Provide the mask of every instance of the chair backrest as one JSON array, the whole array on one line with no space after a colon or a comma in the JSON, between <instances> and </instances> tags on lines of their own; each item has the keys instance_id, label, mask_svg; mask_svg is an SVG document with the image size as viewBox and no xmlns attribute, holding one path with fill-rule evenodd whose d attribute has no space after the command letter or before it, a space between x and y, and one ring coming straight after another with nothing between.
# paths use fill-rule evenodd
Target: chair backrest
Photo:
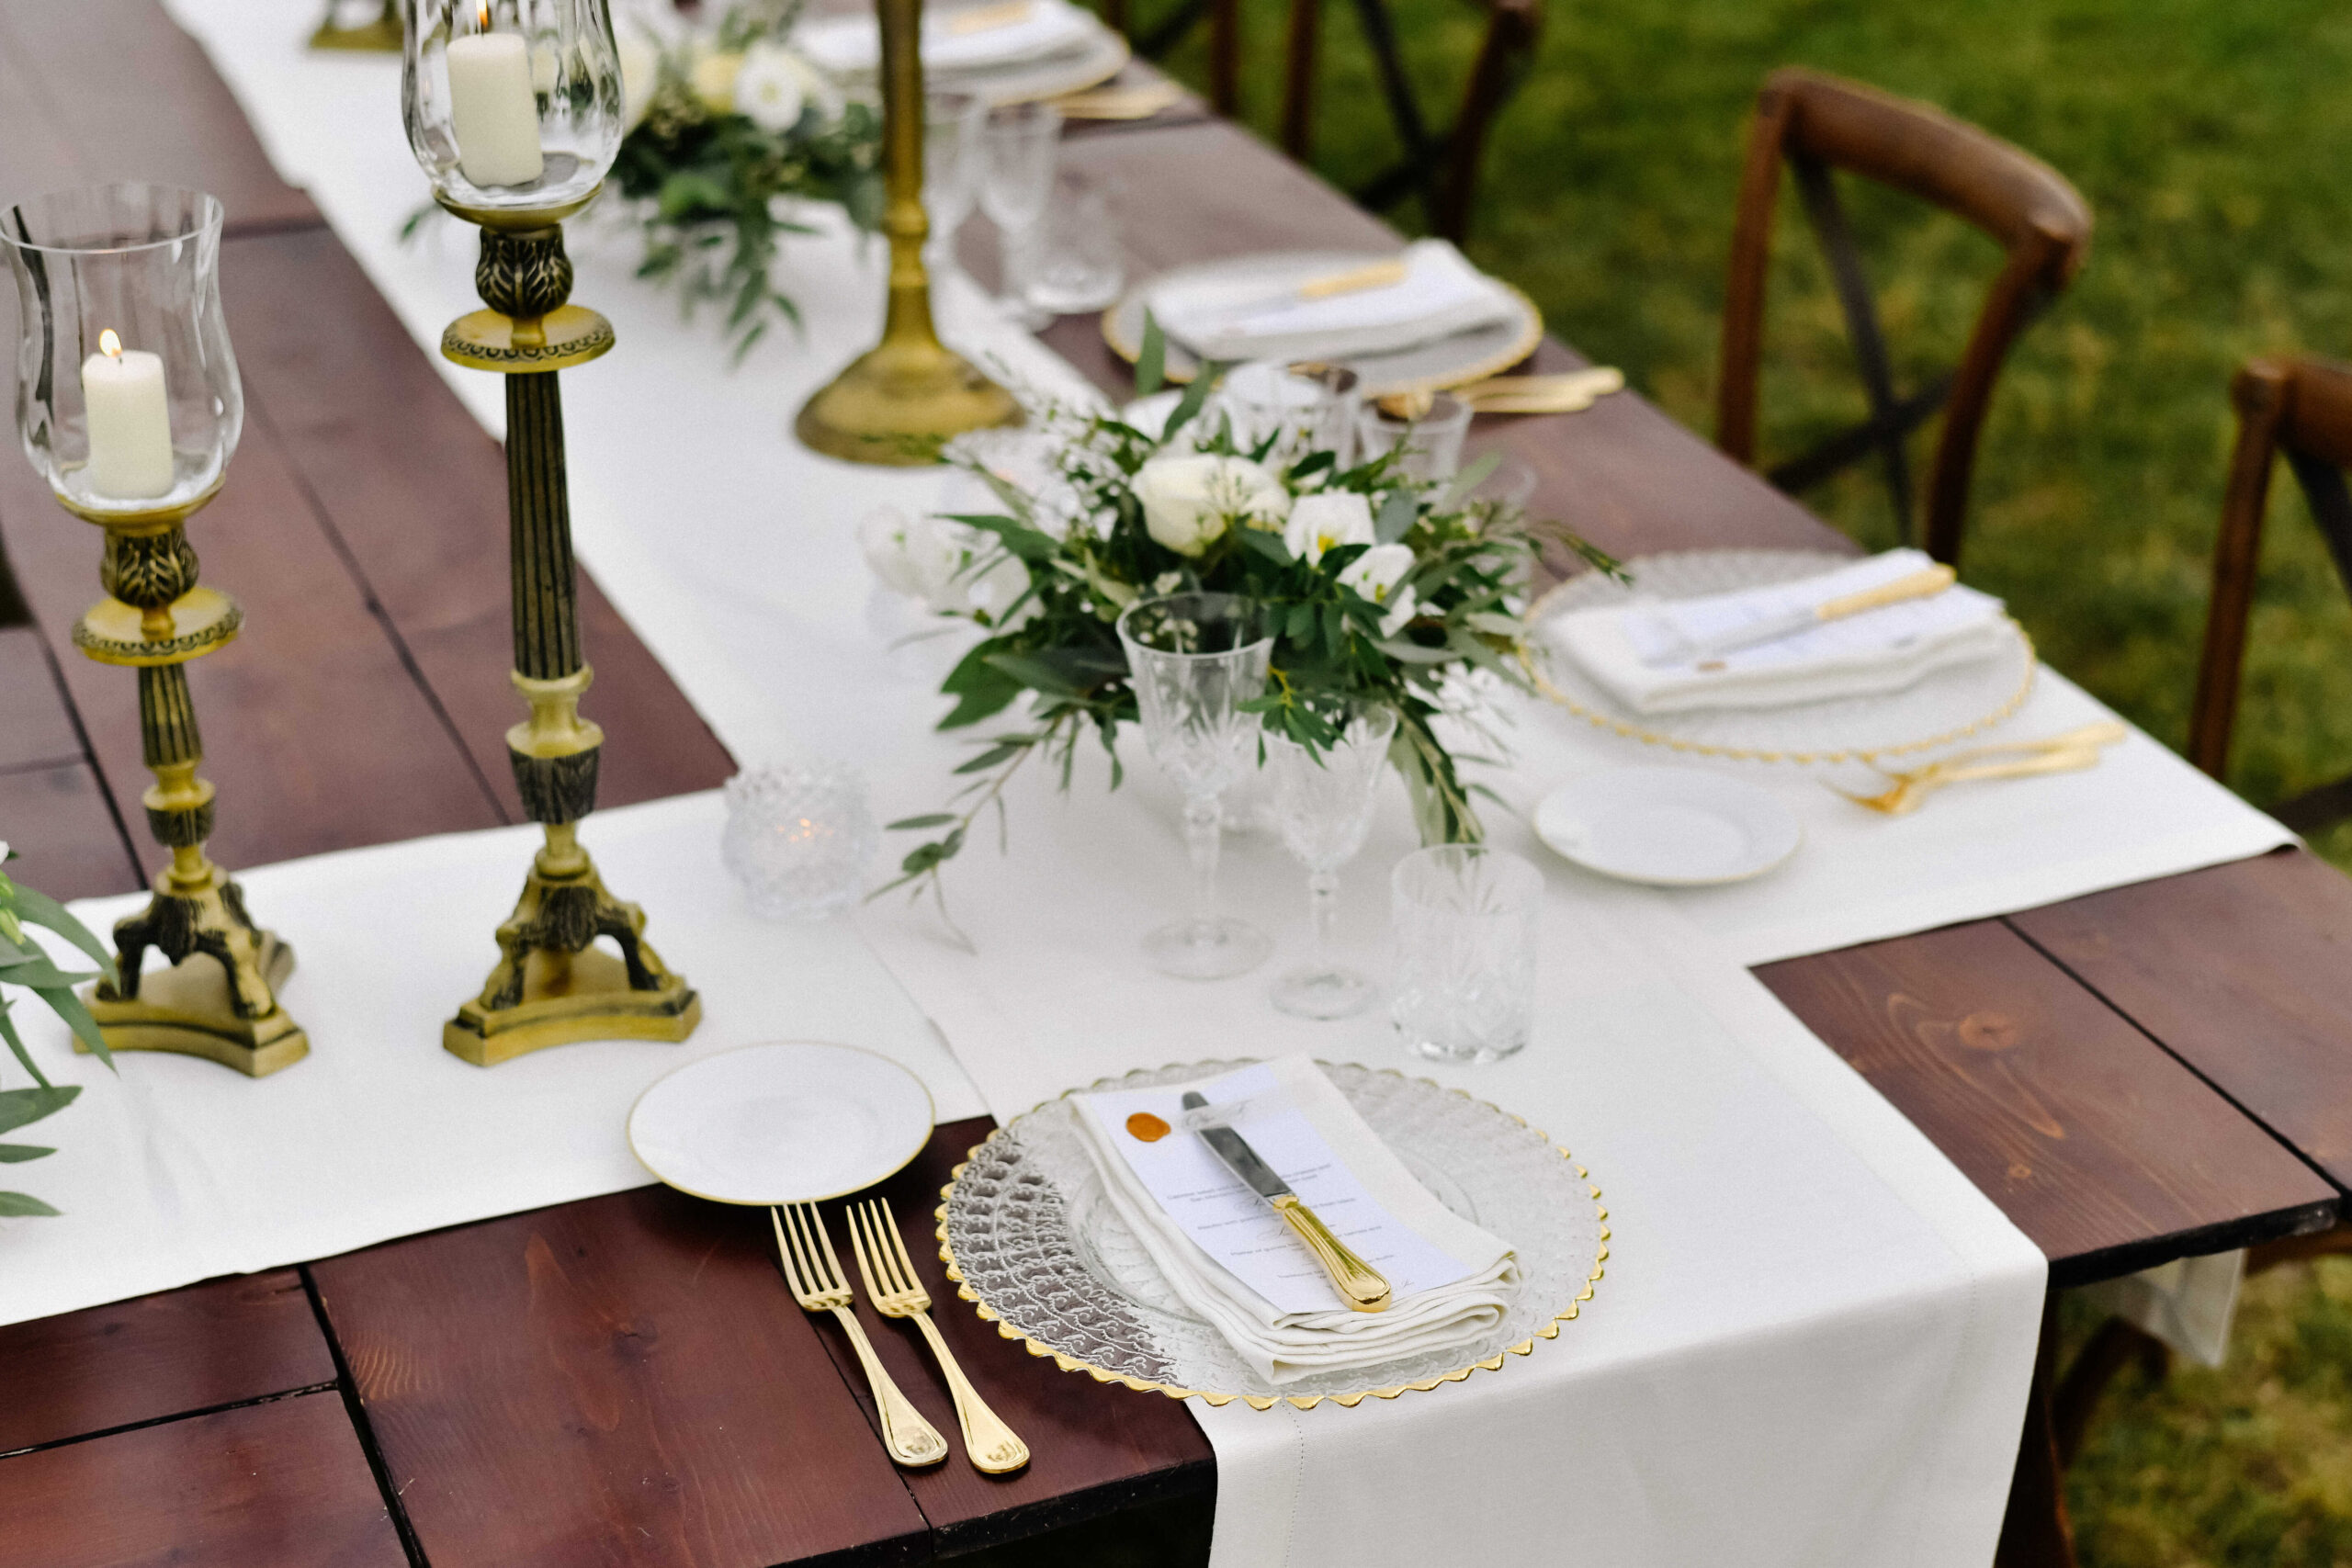
<instances>
[{"instance_id":1,"label":"chair backrest","mask_svg":"<svg viewBox=\"0 0 2352 1568\"><path fill-rule=\"evenodd\" d=\"M1936 559L1958 562L1976 445L2002 363L2018 333L2069 284L2086 259L2093 219L2084 199L2062 175L2021 150L1934 107L1809 70L1790 67L1772 73L1759 94L1736 213L1724 321L1716 444L1744 464L1754 462L1766 285L1781 164L1790 164L1827 257L1872 410L1870 421L1772 471L1784 489L1798 490L1874 451L1883 457L1899 525L1911 537L1911 500L1904 438L1941 407L1945 417L1928 484L1925 544ZM1831 177L1840 169L1920 198L1984 231L2007 253L1957 367L1904 399L1896 396L1872 298Z\"/></svg>"},{"instance_id":2,"label":"chair backrest","mask_svg":"<svg viewBox=\"0 0 2352 1568\"><path fill-rule=\"evenodd\" d=\"M1481 164L1493 122L1527 73L1542 35L1542 0L1475 0L1487 17L1487 28L1451 126L1433 128L1405 66L1387 0L1351 0L1400 148L1398 161L1350 193L1365 208L1385 211L1408 197L1419 197L1430 231L1457 242L1467 234ZM1130 33L1139 52L1159 59L1204 20L1208 27L1210 100L1218 113L1231 117L1238 107L1239 27L1238 0L1185 0L1142 33ZM1280 142L1288 155L1304 164L1311 158L1317 81L1320 62L1323 0L1290 0ZM1111 23L1126 31L1127 0L1106 0Z\"/></svg>"},{"instance_id":3,"label":"chair backrest","mask_svg":"<svg viewBox=\"0 0 2352 1568\"><path fill-rule=\"evenodd\" d=\"M2304 357L2249 361L2233 378L2230 394L2239 420L2214 559L2211 594L2190 727L2189 759L2217 780L2225 774L2233 735L2261 539L2275 457L2285 456L2348 591L2352 589L2352 494L2348 494L2343 469L2352 466L2352 366ZM2338 784L2271 808L2299 831L2323 825L2352 809L2352 789Z\"/></svg>"}]
</instances>

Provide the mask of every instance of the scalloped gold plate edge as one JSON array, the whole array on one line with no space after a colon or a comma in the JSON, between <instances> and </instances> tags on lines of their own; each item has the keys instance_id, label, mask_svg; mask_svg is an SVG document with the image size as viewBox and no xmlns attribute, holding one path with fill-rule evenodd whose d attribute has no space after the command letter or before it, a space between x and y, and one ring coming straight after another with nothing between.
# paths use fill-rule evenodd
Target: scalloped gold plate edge
<instances>
[{"instance_id":1,"label":"scalloped gold plate edge","mask_svg":"<svg viewBox=\"0 0 2352 1568\"><path fill-rule=\"evenodd\" d=\"M1501 1371L1508 1357L1532 1355L1536 1338L1556 1339L1564 1324L1577 1317L1583 1304L1594 1298L1594 1287L1604 1276L1610 1234L1607 1211L1600 1205L1600 1188L1590 1184L1589 1172L1562 1145L1517 1113L1423 1076L1412 1080L1471 1101L1530 1130L1566 1160L1587 1183L1601 1226L1595 1264L1581 1292L1563 1309L1537 1328L1533 1337L1490 1357L1422 1380L1336 1395L1267 1396L1202 1390L1116 1373L1037 1339L1003 1318L967 1283L947 1237L947 1217L956 1188L982 1147L1004 1136L1008 1126L997 1127L952 1168L934 1213L937 1242L945 1277L956 1284L959 1299L972 1304L981 1321L994 1324L1001 1337L1019 1341L1031 1357L1052 1359L1063 1371L1083 1372L1100 1383L1119 1384L1139 1393L1156 1393L1173 1400L1198 1399L1214 1408L1238 1401L1261 1412L1284 1404L1302 1411L1327 1402L1352 1409L1367 1398L1393 1400L1408 1392L1430 1392L1444 1384L1465 1381L1475 1371ZM1057 1101L1114 1085L1118 1078L1102 1078L1039 1102L1023 1115L1034 1115ZM1259 1059L1165 1064L1159 1069L1248 1066ZM1345 1064L1393 1077L1408 1077L1396 1069Z\"/></svg>"}]
</instances>

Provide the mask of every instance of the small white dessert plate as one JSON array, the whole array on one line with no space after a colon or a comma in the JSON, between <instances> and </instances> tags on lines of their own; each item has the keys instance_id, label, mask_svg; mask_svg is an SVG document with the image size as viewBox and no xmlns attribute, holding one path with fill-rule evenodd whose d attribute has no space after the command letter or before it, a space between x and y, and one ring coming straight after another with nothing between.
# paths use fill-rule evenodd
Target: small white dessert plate
<instances>
[{"instance_id":1,"label":"small white dessert plate","mask_svg":"<svg viewBox=\"0 0 2352 1568\"><path fill-rule=\"evenodd\" d=\"M1547 846L1576 864L1617 879L1656 886L1708 886L1746 880L1773 869L1791 858L1802 842L1803 828L1792 811L1770 792L1716 772L1689 768L1634 766L1586 774L1555 789L1537 806L1533 826Z\"/></svg>"},{"instance_id":2,"label":"small white dessert plate","mask_svg":"<svg viewBox=\"0 0 2352 1568\"><path fill-rule=\"evenodd\" d=\"M723 1203L765 1205L835 1198L874 1185L906 1166L927 1142L934 1122L929 1090L910 1071L884 1056L851 1046L818 1042L784 1042L741 1046L680 1067L649 1087L632 1108L626 1131L635 1156L660 1181L690 1194Z\"/></svg>"}]
</instances>

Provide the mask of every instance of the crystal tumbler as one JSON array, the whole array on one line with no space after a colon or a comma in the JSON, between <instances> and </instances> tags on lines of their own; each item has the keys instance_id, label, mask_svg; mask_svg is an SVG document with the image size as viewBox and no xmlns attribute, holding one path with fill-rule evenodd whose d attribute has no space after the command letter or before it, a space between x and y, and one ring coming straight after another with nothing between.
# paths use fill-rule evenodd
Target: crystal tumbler
<instances>
[{"instance_id":1,"label":"crystal tumbler","mask_svg":"<svg viewBox=\"0 0 2352 1568\"><path fill-rule=\"evenodd\" d=\"M1396 947L1395 987L1390 1014L1398 1035L1415 1053L1438 1060L1494 1062L1523 1049L1532 1028L1538 918L1544 883L1538 869L1520 856L1476 845L1444 845L1419 850L1399 861L1392 875L1392 920Z\"/></svg>"}]
</instances>

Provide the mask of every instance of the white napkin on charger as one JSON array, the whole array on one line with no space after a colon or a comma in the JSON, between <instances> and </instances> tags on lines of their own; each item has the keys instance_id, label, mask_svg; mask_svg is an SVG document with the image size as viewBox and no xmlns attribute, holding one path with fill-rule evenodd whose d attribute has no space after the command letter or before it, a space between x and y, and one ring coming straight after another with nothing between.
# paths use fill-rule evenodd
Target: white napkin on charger
<instances>
[{"instance_id":1,"label":"white napkin on charger","mask_svg":"<svg viewBox=\"0 0 2352 1568\"><path fill-rule=\"evenodd\" d=\"M1005 21L995 21L996 5L983 5L929 11L922 17L921 58L926 72L975 70L1046 57L1075 48L1101 26L1091 14L1062 0L1029 0L1025 11L1016 15L1005 9ZM870 8L862 13L806 20L795 29L789 41L820 68L836 74L870 73L878 69L880 46L877 20ZM974 18L959 25L958 17Z\"/></svg>"},{"instance_id":2,"label":"white napkin on charger","mask_svg":"<svg viewBox=\"0 0 2352 1568\"><path fill-rule=\"evenodd\" d=\"M1207 359L1336 360L1389 353L1513 318L1521 308L1501 286L1477 270L1450 243L1432 239L1413 242L1403 254L1407 274L1397 283L1312 299L1299 299L1278 284L1227 276L1169 283L1149 291L1148 307L1170 338Z\"/></svg>"},{"instance_id":3,"label":"white napkin on charger","mask_svg":"<svg viewBox=\"0 0 2352 1568\"><path fill-rule=\"evenodd\" d=\"M2008 640L2003 602L1962 585L1816 625L1780 638L1721 654L1694 658L1690 646L1757 620L1876 588L1929 568L1933 561L1917 550L1898 548L1820 576L1716 595L1590 608L1551 617L1541 635L1616 699L1637 713L1654 716L1713 707L1760 708L1899 691L1938 669L1994 656Z\"/></svg>"},{"instance_id":4,"label":"white napkin on charger","mask_svg":"<svg viewBox=\"0 0 2352 1568\"><path fill-rule=\"evenodd\" d=\"M1521 1279L1510 1245L1451 1213L1419 1183L1309 1057L1292 1055L1248 1066L1216 1079L1158 1089L1108 1091L1075 1097L1074 1122L1114 1206L1184 1304L1208 1321L1257 1371L1275 1382L1479 1342L1498 1325ZM1233 1126L1340 1237L1389 1278L1396 1299L1380 1314L1355 1313L1342 1304L1318 1263L1266 1204L1234 1178L1186 1122L1181 1099L1196 1089L1209 1100L1208 1114ZM1172 1131L1148 1143L1128 1132L1128 1119L1139 1111L1161 1119ZM1204 1250L1202 1235L1235 1263L1230 1269ZM1279 1303L1235 1271L1246 1269ZM1191 1223L1170 1213L1172 1201Z\"/></svg>"}]
</instances>

